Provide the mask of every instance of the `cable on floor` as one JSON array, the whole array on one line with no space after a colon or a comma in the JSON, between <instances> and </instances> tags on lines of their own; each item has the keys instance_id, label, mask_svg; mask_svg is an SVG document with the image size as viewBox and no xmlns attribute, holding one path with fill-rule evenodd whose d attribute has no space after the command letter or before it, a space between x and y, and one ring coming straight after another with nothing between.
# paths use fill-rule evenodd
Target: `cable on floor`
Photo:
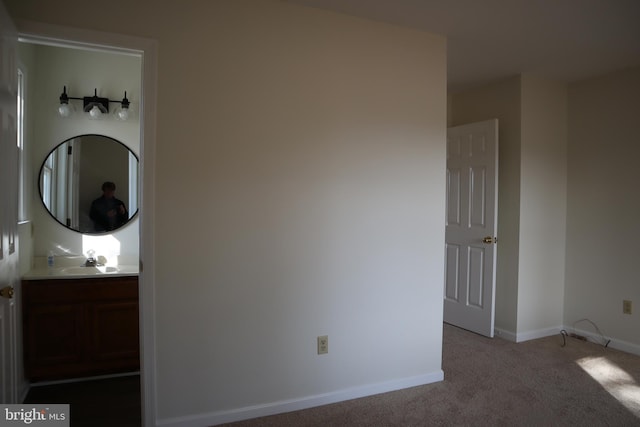
<instances>
[{"instance_id":1,"label":"cable on floor","mask_svg":"<svg viewBox=\"0 0 640 427\"><path fill-rule=\"evenodd\" d=\"M575 325L581 322L587 322L591 324L599 335L601 340L600 344L607 348L611 341L611 340L606 338L597 325L592 321L586 318L585 319L581 319L573 323L572 327L574 332L568 333L564 328L560 332L563 340L562 347L566 346L567 342L566 338L569 337L584 341L589 341L589 337L577 334L575 331L576 330Z\"/></svg>"},{"instance_id":2,"label":"cable on floor","mask_svg":"<svg viewBox=\"0 0 640 427\"><path fill-rule=\"evenodd\" d=\"M601 340L600 344L607 348L611 340L606 338L597 325L592 321L586 318L577 321L573 323L573 329L575 334L575 325L581 322L587 322L593 326L596 331L600 336Z\"/></svg>"},{"instance_id":3,"label":"cable on floor","mask_svg":"<svg viewBox=\"0 0 640 427\"><path fill-rule=\"evenodd\" d=\"M561 346L564 347L566 346L566 338L568 334L566 330L562 329L560 332L561 335L563 339L563 342Z\"/></svg>"}]
</instances>

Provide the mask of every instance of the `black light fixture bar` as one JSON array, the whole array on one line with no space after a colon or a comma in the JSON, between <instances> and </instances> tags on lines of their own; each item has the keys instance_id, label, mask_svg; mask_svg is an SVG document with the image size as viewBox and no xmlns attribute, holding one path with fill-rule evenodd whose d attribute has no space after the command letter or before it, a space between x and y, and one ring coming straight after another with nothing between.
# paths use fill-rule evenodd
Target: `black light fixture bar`
<instances>
[{"instance_id":1,"label":"black light fixture bar","mask_svg":"<svg viewBox=\"0 0 640 427\"><path fill-rule=\"evenodd\" d=\"M94 106L98 107L102 113L108 113L109 109L109 102L112 102L108 98L98 97L97 94L97 89L94 90L94 96L88 97L83 97L84 111L86 112L90 112Z\"/></svg>"},{"instance_id":2,"label":"black light fixture bar","mask_svg":"<svg viewBox=\"0 0 640 427\"><path fill-rule=\"evenodd\" d=\"M122 109L128 109L130 105L126 91L124 93L124 98L120 101L116 101L106 98L97 96L97 87L94 91L94 96L86 96L81 98L68 96L66 90L66 86L63 86L63 93L59 96L60 104L68 104L70 100L83 100L83 111L89 113L95 106L99 109L101 113L109 113L109 103L119 103Z\"/></svg>"}]
</instances>

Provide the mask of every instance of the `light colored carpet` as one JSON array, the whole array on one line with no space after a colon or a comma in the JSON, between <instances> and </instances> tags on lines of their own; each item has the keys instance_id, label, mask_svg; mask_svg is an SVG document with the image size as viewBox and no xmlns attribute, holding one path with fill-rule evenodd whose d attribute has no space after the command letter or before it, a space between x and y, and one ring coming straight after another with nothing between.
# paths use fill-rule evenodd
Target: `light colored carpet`
<instances>
[{"instance_id":1,"label":"light colored carpet","mask_svg":"<svg viewBox=\"0 0 640 427\"><path fill-rule=\"evenodd\" d=\"M314 408L229 424L234 427L279 426L519 426L640 426L640 357L591 343L568 338L566 347L561 346L564 339L559 335L517 344L499 338L489 339L449 325L444 325L443 369L446 379L442 382Z\"/></svg>"}]
</instances>

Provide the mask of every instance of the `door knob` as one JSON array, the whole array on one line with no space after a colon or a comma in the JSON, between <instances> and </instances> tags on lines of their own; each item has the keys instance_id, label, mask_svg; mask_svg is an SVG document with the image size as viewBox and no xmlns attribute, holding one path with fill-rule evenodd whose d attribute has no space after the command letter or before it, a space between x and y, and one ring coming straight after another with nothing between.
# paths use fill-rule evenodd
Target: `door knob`
<instances>
[{"instance_id":1,"label":"door knob","mask_svg":"<svg viewBox=\"0 0 640 427\"><path fill-rule=\"evenodd\" d=\"M489 244L493 243L497 243L497 237L487 236L483 238L483 243Z\"/></svg>"},{"instance_id":2,"label":"door knob","mask_svg":"<svg viewBox=\"0 0 640 427\"><path fill-rule=\"evenodd\" d=\"M14 289L12 286L8 286L1 289L0 290L0 296L5 298L9 299L13 298L14 293Z\"/></svg>"}]
</instances>

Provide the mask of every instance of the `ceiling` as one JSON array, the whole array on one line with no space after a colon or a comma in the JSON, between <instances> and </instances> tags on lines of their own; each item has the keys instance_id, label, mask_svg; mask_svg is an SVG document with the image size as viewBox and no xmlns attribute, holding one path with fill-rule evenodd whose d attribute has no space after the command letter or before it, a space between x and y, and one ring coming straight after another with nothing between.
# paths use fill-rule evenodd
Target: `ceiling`
<instances>
[{"instance_id":1,"label":"ceiling","mask_svg":"<svg viewBox=\"0 0 640 427\"><path fill-rule=\"evenodd\" d=\"M291 3L326 9L373 20L419 29L446 36L448 49L448 74L449 90L453 92L522 73L529 73L569 82L592 77L616 70L640 65L640 0L285 0Z\"/></svg>"}]
</instances>

